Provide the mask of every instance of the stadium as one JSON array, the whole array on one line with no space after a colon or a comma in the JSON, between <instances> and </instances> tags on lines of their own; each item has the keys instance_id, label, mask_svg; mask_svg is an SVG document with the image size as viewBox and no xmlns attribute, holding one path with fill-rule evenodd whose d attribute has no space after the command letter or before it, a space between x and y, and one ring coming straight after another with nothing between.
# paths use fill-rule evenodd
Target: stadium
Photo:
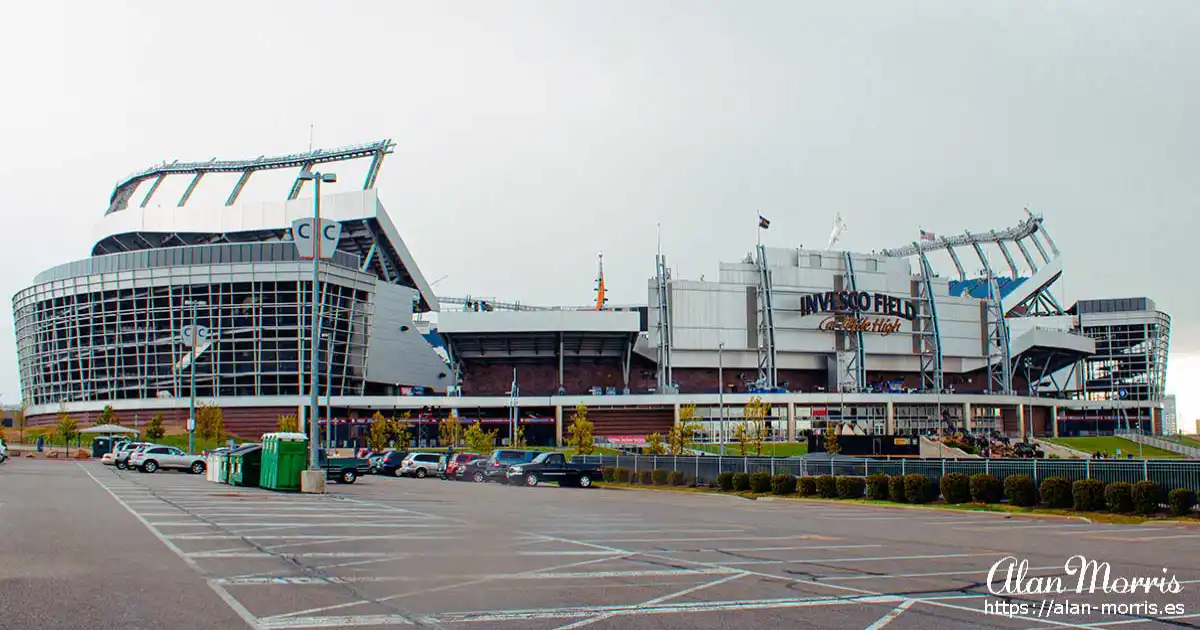
<instances>
[{"instance_id":1,"label":"stadium","mask_svg":"<svg viewBox=\"0 0 1200 630\"><path fill-rule=\"evenodd\" d=\"M374 182L394 144L383 142L255 159L164 163L126 177L114 189L88 257L45 270L13 298L22 398L30 425L53 424L61 412L86 422L110 405L125 424L143 424L160 412L170 425L184 425L191 402L220 405L228 431L248 438L275 427L281 415L307 415L310 351L316 343L321 417L343 442L361 437L372 414L410 413L421 446L436 441L435 422L453 413L464 422L487 422L509 438L510 418L517 418L531 444L560 444L572 411L585 404L599 440L634 444L679 422L681 406L695 405L700 440L715 440L755 397L768 405L769 440L794 442L803 431L831 426L866 435L919 435L949 427L1011 436L1103 435L1126 430L1162 434L1170 319L1146 297L1082 300L1065 308L1056 295L1064 261L1041 216L1025 211L1013 225L941 236L918 230L916 239L870 253L839 251L840 218L823 250L754 245L741 261L720 263L716 280L674 278L665 253L621 252L654 260L645 304L608 305L602 264L597 277L597 303L583 307L531 306L492 298L439 298L425 278L379 197ZM335 257L320 264L317 309L312 306L312 261L300 259L289 229L293 220L312 215L301 172L351 163L366 164L362 188L320 195L321 215L342 224ZM292 188L275 199L242 199L247 182L270 173L286 173ZM221 202L193 202L194 191L219 174L236 181ZM160 191L167 180L187 182L178 200ZM760 217L760 234L776 239L768 220ZM309 329L315 311L320 331L315 340Z\"/></svg>"}]
</instances>

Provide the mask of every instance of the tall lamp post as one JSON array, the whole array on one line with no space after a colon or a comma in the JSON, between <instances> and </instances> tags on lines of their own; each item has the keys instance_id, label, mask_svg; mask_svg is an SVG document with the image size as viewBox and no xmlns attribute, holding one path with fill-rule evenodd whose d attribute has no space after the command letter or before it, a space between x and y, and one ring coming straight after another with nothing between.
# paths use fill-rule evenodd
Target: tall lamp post
<instances>
[{"instance_id":1,"label":"tall lamp post","mask_svg":"<svg viewBox=\"0 0 1200 630\"><path fill-rule=\"evenodd\" d=\"M318 452L318 420L319 416L318 393L319 374L318 369L318 346L320 321L319 266L322 255L321 246L324 235L316 232L322 229L320 213L321 183L333 183L337 181L336 174L317 171L303 170L299 175L300 180L310 180L314 183L312 239L314 247L312 261L311 319L310 346L310 403L308 428L309 446L309 470L319 469Z\"/></svg>"},{"instance_id":2,"label":"tall lamp post","mask_svg":"<svg viewBox=\"0 0 1200 630\"><path fill-rule=\"evenodd\" d=\"M184 335L184 342L191 350L191 356L189 360L190 384L188 434L189 438L188 453L194 453L194 439L196 424L195 402L196 396L195 372L198 355L196 347L200 339L207 338L207 329L197 325L197 306L208 304L203 300L189 299L184 301L184 306L191 306L191 323Z\"/></svg>"},{"instance_id":3,"label":"tall lamp post","mask_svg":"<svg viewBox=\"0 0 1200 630\"><path fill-rule=\"evenodd\" d=\"M1033 363L1029 356L1024 359L1024 364L1026 372L1028 403L1029 409L1028 420L1026 426L1032 434L1033 420L1033 383L1031 379L1031 371ZM1022 439L1024 441L1026 436L1023 432Z\"/></svg>"},{"instance_id":4,"label":"tall lamp post","mask_svg":"<svg viewBox=\"0 0 1200 630\"><path fill-rule=\"evenodd\" d=\"M322 338L326 340L326 353L325 357L326 367L326 377L325 381L326 393L326 410L325 447L327 450L332 448L332 428L331 407L332 385L331 375L332 357L332 350L333 336L332 331L326 331L321 334Z\"/></svg>"},{"instance_id":5,"label":"tall lamp post","mask_svg":"<svg viewBox=\"0 0 1200 630\"><path fill-rule=\"evenodd\" d=\"M719 424L718 432L720 447L720 455L725 455L726 434L725 417L723 399L724 386L723 377L723 353L724 341L718 343L718 388Z\"/></svg>"}]
</instances>

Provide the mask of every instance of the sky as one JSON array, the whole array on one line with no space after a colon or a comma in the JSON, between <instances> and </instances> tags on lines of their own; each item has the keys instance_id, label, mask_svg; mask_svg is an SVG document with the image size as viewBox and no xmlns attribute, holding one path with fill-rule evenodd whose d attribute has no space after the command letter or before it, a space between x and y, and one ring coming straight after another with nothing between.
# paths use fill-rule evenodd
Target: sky
<instances>
[{"instance_id":1,"label":"sky","mask_svg":"<svg viewBox=\"0 0 1200 630\"><path fill-rule=\"evenodd\" d=\"M754 245L757 213L773 221L763 241L774 246L823 246L836 213L849 225L840 246L863 252L910 243L919 228L941 233L998 229L1018 223L1026 206L1042 214L1065 259L1061 299L1148 296L1173 317L1168 390L1179 395L1180 425L1191 432L1200 416L1200 396L1188 387L1200 377L1200 318L1192 271L1197 227L1200 88L1200 4L1193 2L855 2L577 1L345 2L68 3L49 0L10 7L0 25L0 52L6 60L0 111L0 213L7 227L0 235L0 293L11 297L44 268L89 255L93 228L119 178L163 160L257 157L318 148L391 138L398 144L378 180L380 195L425 275L442 295L470 295L537 304L586 304L591 300L598 253L602 251L611 303L645 303L659 226L675 277L716 276L718 262L741 259ZM0 321L0 388L7 403L20 397L10 311ZM283 198L289 181L274 181L261 195Z\"/></svg>"}]
</instances>

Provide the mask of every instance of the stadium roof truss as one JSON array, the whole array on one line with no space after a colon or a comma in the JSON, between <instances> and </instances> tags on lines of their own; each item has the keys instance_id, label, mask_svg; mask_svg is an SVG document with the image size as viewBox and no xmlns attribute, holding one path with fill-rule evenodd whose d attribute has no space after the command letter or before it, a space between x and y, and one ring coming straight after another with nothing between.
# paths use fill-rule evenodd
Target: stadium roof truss
<instances>
[{"instance_id":1,"label":"stadium roof truss","mask_svg":"<svg viewBox=\"0 0 1200 630\"><path fill-rule=\"evenodd\" d=\"M1050 288L1061 277L1062 265L1060 252L1044 225L1043 217L1026 210L1026 218L1015 226L1004 229L973 233L969 231L959 235L919 241L907 246L883 250L880 254L891 257L925 256L929 252L945 250L954 264L959 283L988 283L990 278L1002 276L987 255L985 246L997 248L1014 282L1002 297L1002 307L1006 316L1034 314L1062 314L1064 310ZM979 278L969 278L957 248L970 248L981 263L983 271ZM1009 246L1014 244L1031 272L1030 277L1022 278L1020 267ZM986 284L980 284L981 291L986 294L991 290ZM1032 243L1037 255L1032 254L1026 243Z\"/></svg>"}]
</instances>

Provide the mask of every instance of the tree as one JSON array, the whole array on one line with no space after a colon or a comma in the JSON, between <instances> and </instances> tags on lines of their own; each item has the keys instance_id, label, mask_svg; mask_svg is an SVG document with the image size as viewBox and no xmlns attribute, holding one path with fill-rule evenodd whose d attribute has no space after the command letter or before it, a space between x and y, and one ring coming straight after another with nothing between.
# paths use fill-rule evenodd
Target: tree
<instances>
[{"instance_id":1,"label":"tree","mask_svg":"<svg viewBox=\"0 0 1200 630\"><path fill-rule=\"evenodd\" d=\"M381 412L377 411L372 416L368 434L366 440L368 447L374 451L383 451L388 447L390 439L390 422L385 418Z\"/></svg>"},{"instance_id":2,"label":"tree","mask_svg":"<svg viewBox=\"0 0 1200 630\"><path fill-rule=\"evenodd\" d=\"M64 447L69 446L70 441L79 436L77 421L73 418L65 411L61 411L58 417L58 421L54 432L57 439L63 441Z\"/></svg>"},{"instance_id":3,"label":"tree","mask_svg":"<svg viewBox=\"0 0 1200 630\"><path fill-rule=\"evenodd\" d=\"M397 448L406 448L412 444L412 435L410 419L411 419L411 412L405 411L400 418L394 418L388 421L388 431L390 438L394 443Z\"/></svg>"},{"instance_id":4,"label":"tree","mask_svg":"<svg viewBox=\"0 0 1200 630\"><path fill-rule=\"evenodd\" d=\"M94 420L94 426L110 424L119 424L119 420L111 405L106 405L103 409L101 414Z\"/></svg>"},{"instance_id":5,"label":"tree","mask_svg":"<svg viewBox=\"0 0 1200 630\"><path fill-rule=\"evenodd\" d=\"M146 429L146 438L151 441L156 441L160 439L165 435L165 431L163 414L161 412L155 413Z\"/></svg>"},{"instance_id":6,"label":"tree","mask_svg":"<svg viewBox=\"0 0 1200 630\"><path fill-rule=\"evenodd\" d=\"M464 433L463 439L467 449L472 452L483 454L490 452L494 447L498 434L497 429L486 433L482 428L482 424L478 421L468 426Z\"/></svg>"},{"instance_id":7,"label":"tree","mask_svg":"<svg viewBox=\"0 0 1200 630\"><path fill-rule=\"evenodd\" d=\"M744 414L747 421L745 430L748 440L748 444L754 451L756 455L761 455L766 437L767 432L766 425L766 419L771 410L771 405L763 401L761 397L755 396L750 399L745 407ZM743 448L743 455L748 454Z\"/></svg>"},{"instance_id":8,"label":"tree","mask_svg":"<svg viewBox=\"0 0 1200 630\"><path fill-rule=\"evenodd\" d=\"M516 448L524 448L527 446L524 427L520 425L518 420L515 434L512 441L512 446Z\"/></svg>"},{"instance_id":9,"label":"tree","mask_svg":"<svg viewBox=\"0 0 1200 630\"><path fill-rule=\"evenodd\" d=\"M17 428L19 435L19 440L22 444L24 440L23 434L27 424L26 414L27 404L23 402L18 410L13 413L13 424L15 428Z\"/></svg>"},{"instance_id":10,"label":"tree","mask_svg":"<svg viewBox=\"0 0 1200 630\"><path fill-rule=\"evenodd\" d=\"M646 442L645 453L651 455L662 455L667 454L662 435L656 432L650 434L645 437Z\"/></svg>"},{"instance_id":11,"label":"tree","mask_svg":"<svg viewBox=\"0 0 1200 630\"><path fill-rule=\"evenodd\" d=\"M734 440L738 443L740 454L744 456L749 454L751 446L752 440L751 434L753 430L744 422L737 424L734 428Z\"/></svg>"},{"instance_id":12,"label":"tree","mask_svg":"<svg viewBox=\"0 0 1200 630\"><path fill-rule=\"evenodd\" d=\"M569 439L568 444L576 454L585 455L593 453L595 449L593 431L593 423L587 419L587 406L581 403L577 405L571 417L572 421L568 429Z\"/></svg>"},{"instance_id":13,"label":"tree","mask_svg":"<svg viewBox=\"0 0 1200 630\"><path fill-rule=\"evenodd\" d=\"M279 432L295 433L299 431L299 425L297 416L293 413L288 415L282 415L278 416L278 421L277 426Z\"/></svg>"},{"instance_id":14,"label":"tree","mask_svg":"<svg viewBox=\"0 0 1200 630\"><path fill-rule=\"evenodd\" d=\"M439 445L446 446L456 446L462 441L462 428L461 423L457 415L452 412L449 416L439 422L438 429L438 437Z\"/></svg>"},{"instance_id":15,"label":"tree","mask_svg":"<svg viewBox=\"0 0 1200 630\"><path fill-rule=\"evenodd\" d=\"M197 432L202 439L220 441L225 435L225 429L223 421L223 413L221 408L215 404L204 404L197 410L196 417L196 428Z\"/></svg>"},{"instance_id":16,"label":"tree","mask_svg":"<svg viewBox=\"0 0 1200 630\"><path fill-rule=\"evenodd\" d=\"M679 422L669 430L667 438L669 452L674 455L681 455L695 444L695 434L700 428L700 424L696 421L697 416L696 405L691 404L681 406L679 416Z\"/></svg>"},{"instance_id":17,"label":"tree","mask_svg":"<svg viewBox=\"0 0 1200 630\"><path fill-rule=\"evenodd\" d=\"M824 446L825 452L832 455L840 453L840 446L838 440L838 434L836 428L831 423L827 428L824 434Z\"/></svg>"}]
</instances>

